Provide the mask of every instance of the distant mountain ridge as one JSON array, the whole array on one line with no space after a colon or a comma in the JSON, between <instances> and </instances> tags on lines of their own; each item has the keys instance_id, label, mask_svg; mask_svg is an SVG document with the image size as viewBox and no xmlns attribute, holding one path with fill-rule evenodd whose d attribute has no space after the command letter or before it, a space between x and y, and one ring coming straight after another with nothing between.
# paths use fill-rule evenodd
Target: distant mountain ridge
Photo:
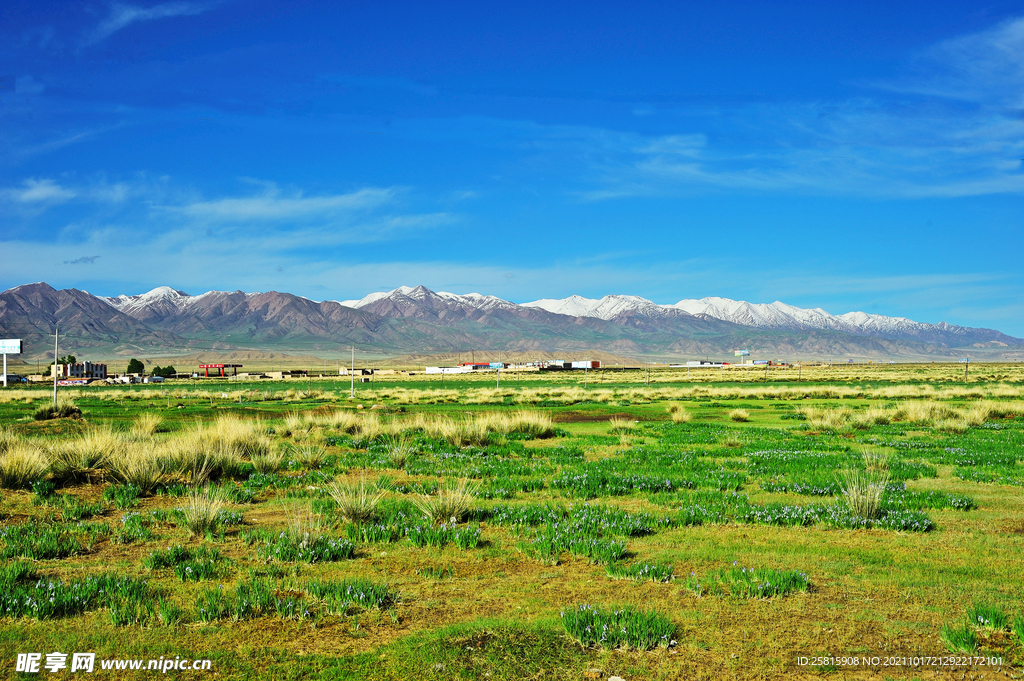
<instances>
[{"instance_id":1,"label":"distant mountain ridge","mask_svg":"<svg viewBox=\"0 0 1024 681\"><path fill-rule=\"evenodd\" d=\"M577 296L518 304L489 295L435 292L421 285L370 294L358 300L317 301L283 292L210 291L196 296L164 285L142 294L99 297L77 289L56 290L43 282L16 287L0 293L0 333L30 340L38 357L52 349L52 329L56 323L74 347L121 354L136 352L273 349L303 352L336 351L351 345L383 352L461 352L476 348L526 352L596 350L631 356L646 354L689 356L732 354L732 349L750 349L762 356L795 357L838 355L869 356L955 357L966 347L1020 357L1024 342L994 330L926 323L859 312L834 315L820 309L803 309L781 303L755 304L722 298L684 299L673 305L660 305L638 296L614 295L595 300Z\"/></svg>"},{"instance_id":2,"label":"distant mountain ridge","mask_svg":"<svg viewBox=\"0 0 1024 681\"><path fill-rule=\"evenodd\" d=\"M820 308L803 309L777 301L770 304L758 304L717 297L706 297L698 300L684 299L673 305L659 305L637 296L611 295L597 300L574 296L559 300L545 299L522 304L528 307L537 307L558 313L611 319L629 308L647 316L659 316L670 310L681 310L693 315L703 315L744 326L762 329L791 330L833 330L852 334L932 343L952 347L967 347L976 343L991 343L1011 346L1024 344L1022 340L991 329L964 327L941 322L936 324L918 322L903 318L856 312L833 315Z\"/></svg>"}]
</instances>

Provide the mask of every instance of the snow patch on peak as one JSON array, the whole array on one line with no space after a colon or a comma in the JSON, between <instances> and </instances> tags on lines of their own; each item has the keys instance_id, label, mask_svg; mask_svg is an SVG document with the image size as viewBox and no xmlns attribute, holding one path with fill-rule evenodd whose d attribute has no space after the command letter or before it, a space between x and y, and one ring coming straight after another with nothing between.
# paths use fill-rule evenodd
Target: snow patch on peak
<instances>
[{"instance_id":1,"label":"snow patch on peak","mask_svg":"<svg viewBox=\"0 0 1024 681\"><path fill-rule=\"evenodd\" d=\"M608 295L598 299L591 299L576 295L561 299L543 299L522 304L523 307L540 308L552 313L580 317L594 317L606 320L610 320L621 314L633 312L650 316L664 316L666 308L639 296L625 295Z\"/></svg>"}]
</instances>

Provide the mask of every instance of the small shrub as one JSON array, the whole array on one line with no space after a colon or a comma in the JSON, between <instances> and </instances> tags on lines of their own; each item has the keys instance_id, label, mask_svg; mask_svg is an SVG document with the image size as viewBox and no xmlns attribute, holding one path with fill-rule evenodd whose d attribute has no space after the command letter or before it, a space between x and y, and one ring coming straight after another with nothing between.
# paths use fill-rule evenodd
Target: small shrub
<instances>
[{"instance_id":1,"label":"small shrub","mask_svg":"<svg viewBox=\"0 0 1024 681\"><path fill-rule=\"evenodd\" d=\"M743 409L735 409L730 411L728 415L730 419L736 422L748 422L750 419L750 413Z\"/></svg>"},{"instance_id":2,"label":"small shrub","mask_svg":"<svg viewBox=\"0 0 1024 681\"><path fill-rule=\"evenodd\" d=\"M638 650L649 650L659 646L666 648L676 646L676 641L672 638L676 626L662 614L651 611L641 611L629 606L613 609L603 609L584 604L561 612L561 620L566 633L585 647L598 646L604 648L630 648Z\"/></svg>"}]
</instances>

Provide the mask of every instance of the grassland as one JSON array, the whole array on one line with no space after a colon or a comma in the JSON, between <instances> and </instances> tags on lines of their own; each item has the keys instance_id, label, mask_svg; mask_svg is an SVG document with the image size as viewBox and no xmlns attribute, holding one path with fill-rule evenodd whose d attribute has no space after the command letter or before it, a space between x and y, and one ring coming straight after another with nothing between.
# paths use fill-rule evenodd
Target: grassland
<instances>
[{"instance_id":1,"label":"grassland","mask_svg":"<svg viewBox=\"0 0 1024 681\"><path fill-rule=\"evenodd\" d=\"M396 375L358 386L352 400L347 378L285 382L183 381L164 385L64 390L83 418L33 419L51 396L42 388L14 387L0 392L0 553L2 673L13 675L17 652L95 652L98 658L211 658L213 678L578 679L591 668L628 678L931 677L938 667L800 666L798 658L975 655L1002 660L999 670L973 663L943 671L981 678L1022 674L1024 615L1024 366L974 365L964 383L962 365L861 365L686 374L685 370L538 375L444 377Z\"/></svg>"}]
</instances>

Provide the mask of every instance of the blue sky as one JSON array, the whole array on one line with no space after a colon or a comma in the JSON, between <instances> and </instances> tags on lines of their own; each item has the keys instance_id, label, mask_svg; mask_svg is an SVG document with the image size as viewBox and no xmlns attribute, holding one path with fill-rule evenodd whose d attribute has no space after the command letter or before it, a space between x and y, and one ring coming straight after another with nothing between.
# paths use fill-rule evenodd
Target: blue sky
<instances>
[{"instance_id":1,"label":"blue sky","mask_svg":"<svg viewBox=\"0 0 1024 681\"><path fill-rule=\"evenodd\" d=\"M168 285L195 294L211 289L280 290L318 299L348 299L406 284L514 300L627 293L666 303L712 295L846 312L851 310L993 328L1024 337L1024 159L1024 2L828 3L466 3L277 3L214 1L48 3L6 0L0 17L0 288L36 281L113 296Z\"/></svg>"}]
</instances>

